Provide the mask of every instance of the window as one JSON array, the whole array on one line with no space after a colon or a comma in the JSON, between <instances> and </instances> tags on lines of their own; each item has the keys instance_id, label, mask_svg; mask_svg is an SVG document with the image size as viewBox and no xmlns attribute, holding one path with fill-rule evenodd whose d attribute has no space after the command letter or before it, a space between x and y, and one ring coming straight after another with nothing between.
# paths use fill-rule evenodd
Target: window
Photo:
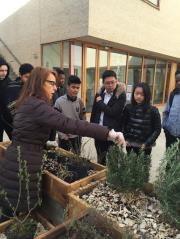
<instances>
[{"instance_id":1,"label":"window","mask_svg":"<svg viewBox=\"0 0 180 239\"><path fill-rule=\"evenodd\" d=\"M142 0L152 6L157 7L155 8L159 8L160 4L160 0Z\"/></svg>"},{"instance_id":2,"label":"window","mask_svg":"<svg viewBox=\"0 0 180 239\"><path fill-rule=\"evenodd\" d=\"M155 67L155 59L144 58L143 75L142 81L147 83L149 86L152 94L153 86L154 75Z\"/></svg>"},{"instance_id":3,"label":"window","mask_svg":"<svg viewBox=\"0 0 180 239\"><path fill-rule=\"evenodd\" d=\"M129 56L128 61L128 85L131 85L132 86L136 84L141 81L142 65L142 57L133 56Z\"/></svg>"},{"instance_id":4,"label":"window","mask_svg":"<svg viewBox=\"0 0 180 239\"><path fill-rule=\"evenodd\" d=\"M71 43L71 62L70 67L71 65L70 74L72 74L78 76L81 80L82 82L82 45L77 43L73 43L72 45ZM78 96L79 97L81 98L81 89L82 91L81 86L83 85L80 85L80 88Z\"/></svg>"},{"instance_id":5,"label":"window","mask_svg":"<svg viewBox=\"0 0 180 239\"><path fill-rule=\"evenodd\" d=\"M115 71L117 76L118 81L123 82L125 83L126 69L126 67L127 55L125 54L115 52L111 52L110 63L111 70Z\"/></svg>"},{"instance_id":6,"label":"window","mask_svg":"<svg viewBox=\"0 0 180 239\"><path fill-rule=\"evenodd\" d=\"M161 61L157 61L156 73L155 80L154 95L154 99L153 103L157 104L161 104L163 99L163 92L165 80L166 66L166 62Z\"/></svg>"},{"instance_id":7,"label":"window","mask_svg":"<svg viewBox=\"0 0 180 239\"><path fill-rule=\"evenodd\" d=\"M82 82L81 89L78 96L81 97L85 103L87 112L91 112L94 96L102 84L102 74L106 69L110 69L116 72L118 80L125 83L127 88L127 100L130 101L133 86L139 82L146 82L150 87L152 95L152 102L155 104L162 104L167 100L171 86L170 82L171 80L171 63L161 60L144 56L132 55L117 49L108 50L92 44L88 45L78 41L63 41L61 42L42 45L42 65L45 67L51 68L55 66L61 67L64 71L67 79L70 73L79 76ZM151 4L157 4L159 1L152 0ZM177 63L177 67L180 68L180 64Z\"/></svg>"},{"instance_id":8,"label":"window","mask_svg":"<svg viewBox=\"0 0 180 239\"><path fill-rule=\"evenodd\" d=\"M87 112L91 112L91 109L92 107L95 94L95 88L96 70L96 49L92 48L87 48L86 71L86 110Z\"/></svg>"},{"instance_id":9,"label":"window","mask_svg":"<svg viewBox=\"0 0 180 239\"><path fill-rule=\"evenodd\" d=\"M44 45L42 50L43 56L42 58L43 62L43 66L49 68L55 67L59 67L60 65L60 47L59 43L51 43L53 44Z\"/></svg>"},{"instance_id":10,"label":"window","mask_svg":"<svg viewBox=\"0 0 180 239\"><path fill-rule=\"evenodd\" d=\"M100 50L99 55L99 81L98 85L101 86L102 86L103 82L102 77L103 72L107 69L108 59L108 52L106 51Z\"/></svg>"},{"instance_id":11,"label":"window","mask_svg":"<svg viewBox=\"0 0 180 239\"><path fill-rule=\"evenodd\" d=\"M82 77L82 47L79 43L79 45L75 43L71 45L71 71L70 73L77 76L81 79Z\"/></svg>"},{"instance_id":12,"label":"window","mask_svg":"<svg viewBox=\"0 0 180 239\"><path fill-rule=\"evenodd\" d=\"M69 66L70 56L69 52L70 46L69 42L63 42L63 70L65 74L66 80L69 76Z\"/></svg>"}]
</instances>

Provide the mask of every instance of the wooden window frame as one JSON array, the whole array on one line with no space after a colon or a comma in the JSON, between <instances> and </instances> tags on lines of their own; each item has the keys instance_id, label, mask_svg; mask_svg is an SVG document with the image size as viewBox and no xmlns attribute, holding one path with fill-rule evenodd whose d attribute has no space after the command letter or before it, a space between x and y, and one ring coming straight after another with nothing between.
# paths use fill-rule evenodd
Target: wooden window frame
<instances>
[{"instance_id":1,"label":"wooden window frame","mask_svg":"<svg viewBox=\"0 0 180 239\"><path fill-rule=\"evenodd\" d=\"M149 0L141 0L144 2L157 9L160 10L160 0L158 0L158 1L157 5L153 3Z\"/></svg>"},{"instance_id":2,"label":"wooden window frame","mask_svg":"<svg viewBox=\"0 0 180 239\"><path fill-rule=\"evenodd\" d=\"M163 97L161 103L155 105L161 105L165 103L165 92L167 81L167 76L168 64L171 64L170 80L168 93L174 87L171 79L172 77L173 79L174 75L173 65L172 67L173 62L165 60L165 59L153 57L146 55L141 54L137 54L133 52L128 51L124 51L123 49L112 48L106 49L103 47L97 44L90 43L85 41L80 41L77 39L71 39L73 40L69 40L59 41L60 47L60 52L62 61L60 66L63 70L64 66L63 67L64 62L64 56L63 52L64 48L64 42L69 42L69 62L71 58L71 44L74 44L74 42L80 42L82 45L82 82L81 97L85 104L86 98L86 57L86 53L87 47L93 48L96 49L96 64L95 85L95 93L99 86L98 83L99 70L98 65L99 67L99 56L100 50L104 50L108 52L107 61L107 69L110 69L110 64L111 52L118 51L116 52L128 54L127 55L126 62L126 72L125 83L127 87L128 81L128 68L129 56L131 56L142 57L141 72L141 82L142 82L144 62L145 58L151 58L155 60L155 65L153 81L152 92L152 102L154 101L155 85L157 63L157 61L161 60L166 61L165 82L164 81L163 93ZM47 45L51 43L47 43L45 44L41 44L41 64L42 66L43 58L43 46ZM174 63L177 69L177 67L179 63L178 62ZM70 70L71 68L69 64L69 66L69 73L70 75ZM53 43L57 43L55 42L51 42ZM145 1L147 0L142 0Z\"/></svg>"}]
</instances>

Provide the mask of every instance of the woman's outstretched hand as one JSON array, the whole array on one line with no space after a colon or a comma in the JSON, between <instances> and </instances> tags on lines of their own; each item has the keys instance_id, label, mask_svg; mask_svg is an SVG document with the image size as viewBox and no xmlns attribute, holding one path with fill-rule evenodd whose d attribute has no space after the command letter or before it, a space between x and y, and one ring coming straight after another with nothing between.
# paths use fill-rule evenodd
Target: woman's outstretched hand
<instances>
[{"instance_id":1,"label":"woman's outstretched hand","mask_svg":"<svg viewBox=\"0 0 180 239\"><path fill-rule=\"evenodd\" d=\"M118 132L114 131L114 129L112 129L111 131L110 129L108 136L108 140L115 142L116 144L125 146L126 144L124 137L122 132Z\"/></svg>"}]
</instances>

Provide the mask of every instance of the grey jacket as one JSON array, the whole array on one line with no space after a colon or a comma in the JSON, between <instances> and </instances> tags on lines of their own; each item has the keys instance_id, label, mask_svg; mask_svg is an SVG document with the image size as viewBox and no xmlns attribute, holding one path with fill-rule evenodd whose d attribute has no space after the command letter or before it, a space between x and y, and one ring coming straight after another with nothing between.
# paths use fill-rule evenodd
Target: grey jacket
<instances>
[{"instance_id":1,"label":"grey jacket","mask_svg":"<svg viewBox=\"0 0 180 239\"><path fill-rule=\"evenodd\" d=\"M84 105L81 99L79 98L75 98L77 99L72 100L67 97L67 95L63 95L56 100L55 104L55 108L66 116L72 119L81 120L85 120L85 113L86 113ZM58 133L59 137L62 139L73 138L77 137L77 135L69 134L67 135L63 133L59 132Z\"/></svg>"}]
</instances>

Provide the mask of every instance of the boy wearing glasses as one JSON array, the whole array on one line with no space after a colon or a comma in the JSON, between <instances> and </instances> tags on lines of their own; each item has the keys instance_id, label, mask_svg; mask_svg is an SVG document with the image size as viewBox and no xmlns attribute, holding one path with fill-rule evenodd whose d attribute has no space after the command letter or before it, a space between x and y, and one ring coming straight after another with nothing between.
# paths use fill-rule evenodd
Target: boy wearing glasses
<instances>
[{"instance_id":1,"label":"boy wearing glasses","mask_svg":"<svg viewBox=\"0 0 180 239\"><path fill-rule=\"evenodd\" d=\"M99 93L96 94L93 105L90 122L99 124L118 131L121 130L121 124L122 112L124 108L126 100L126 97L124 84L120 83L117 82L117 77L115 72L111 70L107 70L103 73L102 77L103 81L103 85L99 92ZM110 146L114 144L114 143L109 141L105 141L95 140L95 145L98 157L98 163L105 165L106 165L106 154Z\"/></svg>"},{"instance_id":2,"label":"boy wearing glasses","mask_svg":"<svg viewBox=\"0 0 180 239\"><path fill-rule=\"evenodd\" d=\"M64 95L58 98L55 103L55 108L61 112L68 117L74 119L81 120L85 120L85 113L86 113L84 105L82 101L78 96L79 90L80 90L81 82L80 78L74 75L70 75L68 79L67 86L67 93ZM60 132L58 132L59 143L59 147L63 148L66 150L70 150L77 154L81 153L80 152L81 146L81 137L76 135L69 134L65 134Z\"/></svg>"}]
</instances>

